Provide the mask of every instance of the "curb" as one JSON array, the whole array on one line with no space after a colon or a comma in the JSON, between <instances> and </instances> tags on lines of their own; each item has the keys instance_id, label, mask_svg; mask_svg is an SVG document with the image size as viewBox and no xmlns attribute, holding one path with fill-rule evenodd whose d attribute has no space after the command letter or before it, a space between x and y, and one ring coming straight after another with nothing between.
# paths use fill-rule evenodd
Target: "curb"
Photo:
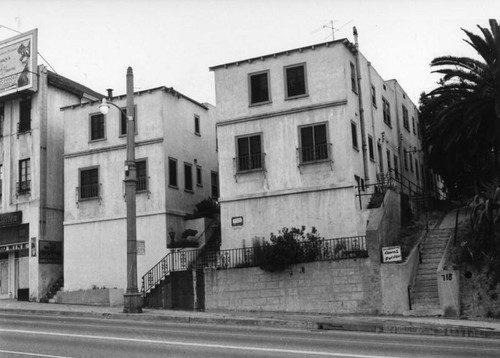
<instances>
[{"instance_id":1,"label":"curb","mask_svg":"<svg viewBox=\"0 0 500 358\"><path fill-rule=\"evenodd\" d=\"M417 323L409 323L405 324L388 322L372 322L364 323L342 322L332 323L328 322L322 323L317 323L319 329L326 330L349 331L380 333L397 334L427 335L432 336L466 337L475 338L481 338L500 339L500 331L486 328L472 327L451 325L449 326L440 326Z\"/></svg>"},{"instance_id":2,"label":"curb","mask_svg":"<svg viewBox=\"0 0 500 358\"><path fill-rule=\"evenodd\" d=\"M109 313L74 311L43 310L31 309L0 308L0 314L13 313L25 315L44 315L66 317L87 317L99 319L107 319L141 321L164 321L187 324L209 324L238 326L278 328L310 330L323 330L399 334L479 338L500 339L500 331L486 328L453 325L441 326L411 322L406 323L385 321L375 322L356 322L339 320L327 322L275 319L270 318L222 317L204 317L169 315L154 315L146 313L140 314L118 313Z\"/></svg>"}]
</instances>

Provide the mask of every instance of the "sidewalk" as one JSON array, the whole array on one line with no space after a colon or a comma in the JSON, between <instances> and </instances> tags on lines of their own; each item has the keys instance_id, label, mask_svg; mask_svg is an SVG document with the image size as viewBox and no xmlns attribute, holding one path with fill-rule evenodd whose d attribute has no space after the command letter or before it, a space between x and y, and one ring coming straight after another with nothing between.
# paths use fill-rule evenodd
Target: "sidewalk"
<instances>
[{"instance_id":1,"label":"sidewalk","mask_svg":"<svg viewBox=\"0 0 500 358\"><path fill-rule=\"evenodd\" d=\"M325 315L301 314L274 312L247 312L225 311L194 312L190 311L144 309L143 314L127 314L122 312L122 307L110 307L37 303L10 300L0 300L0 321L2 315L11 313L33 315L66 316L145 321L166 321L170 322L227 325L251 326L313 330L317 329L383 333L433 335L500 339L500 320L483 321L461 320L456 319L425 317L381 316L361 315Z\"/></svg>"}]
</instances>

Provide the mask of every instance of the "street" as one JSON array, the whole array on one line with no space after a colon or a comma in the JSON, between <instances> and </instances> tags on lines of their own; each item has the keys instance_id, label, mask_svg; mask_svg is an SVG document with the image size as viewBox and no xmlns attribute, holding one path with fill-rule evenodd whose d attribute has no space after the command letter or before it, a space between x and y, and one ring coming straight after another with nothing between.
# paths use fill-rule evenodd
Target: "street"
<instances>
[{"instance_id":1,"label":"street","mask_svg":"<svg viewBox=\"0 0 500 358\"><path fill-rule=\"evenodd\" d=\"M428 336L397 335L351 332L282 329L238 326L174 323L166 321L134 321L75 317L33 316L10 314L2 314L0 321L0 357L201 357L337 357L367 358L396 357L497 357L500 350L500 340Z\"/></svg>"}]
</instances>

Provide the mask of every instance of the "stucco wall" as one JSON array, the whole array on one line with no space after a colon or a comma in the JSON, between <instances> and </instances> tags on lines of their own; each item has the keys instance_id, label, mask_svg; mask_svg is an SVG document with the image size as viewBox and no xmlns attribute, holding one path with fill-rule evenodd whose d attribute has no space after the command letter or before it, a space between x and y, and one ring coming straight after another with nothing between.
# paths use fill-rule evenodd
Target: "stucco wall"
<instances>
[{"instance_id":1,"label":"stucco wall","mask_svg":"<svg viewBox=\"0 0 500 358\"><path fill-rule=\"evenodd\" d=\"M205 270L205 306L206 310L215 309L229 309L267 311L280 311L310 313L377 313L380 307L380 292L376 272L369 259L359 259L328 262L318 262L295 265L280 273L269 273L257 268L248 268L224 270Z\"/></svg>"}]
</instances>

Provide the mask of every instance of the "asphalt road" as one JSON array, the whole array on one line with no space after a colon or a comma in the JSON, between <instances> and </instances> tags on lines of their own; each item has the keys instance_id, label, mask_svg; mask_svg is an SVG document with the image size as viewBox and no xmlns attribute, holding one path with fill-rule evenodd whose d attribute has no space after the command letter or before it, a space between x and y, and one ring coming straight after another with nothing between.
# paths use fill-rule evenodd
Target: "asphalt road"
<instances>
[{"instance_id":1,"label":"asphalt road","mask_svg":"<svg viewBox=\"0 0 500 358\"><path fill-rule=\"evenodd\" d=\"M314 331L252 327L244 327L170 323L166 321L134 321L86 318L1 314L0 319L0 357L170 357L198 357L202 358L219 357L345 357L350 358L429 357L500 357L500 340L467 338L381 334L314 330Z\"/></svg>"}]
</instances>

